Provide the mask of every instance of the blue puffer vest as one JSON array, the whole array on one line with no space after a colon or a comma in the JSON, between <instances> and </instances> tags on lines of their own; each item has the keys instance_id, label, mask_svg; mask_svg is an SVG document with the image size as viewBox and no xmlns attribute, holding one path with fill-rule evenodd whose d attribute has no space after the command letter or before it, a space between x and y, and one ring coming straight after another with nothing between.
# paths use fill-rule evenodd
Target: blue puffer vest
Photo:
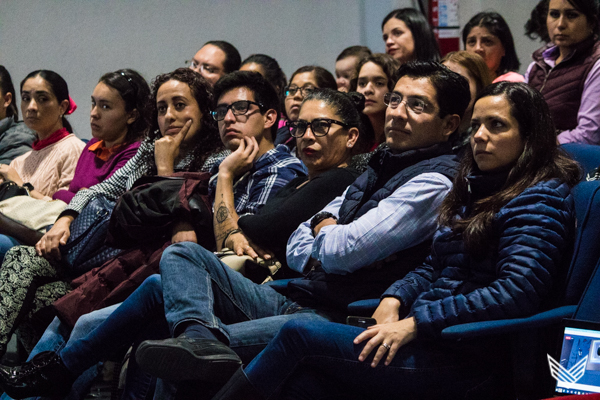
<instances>
[{"instance_id":1,"label":"blue puffer vest","mask_svg":"<svg viewBox=\"0 0 600 400\"><path fill-rule=\"evenodd\" d=\"M422 263L430 252L431 238L425 238L421 243L397 253L392 259L397 260L388 263L380 262L347 275L329 274L319 267L313 268L305 278L292 281L288 284L289 296L301 305L345 312L347 305L354 301L380 296L395 280L399 279ZM386 147L377 152L370 161L368 169L347 190L346 195L339 212L338 224L347 224L359 218L392 194L396 190L415 177L424 173L441 173L452 181L458 170L458 156L451 154L451 144L443 143L428 148L408 151L395 155Z\"/></svg>"}]
</instances>

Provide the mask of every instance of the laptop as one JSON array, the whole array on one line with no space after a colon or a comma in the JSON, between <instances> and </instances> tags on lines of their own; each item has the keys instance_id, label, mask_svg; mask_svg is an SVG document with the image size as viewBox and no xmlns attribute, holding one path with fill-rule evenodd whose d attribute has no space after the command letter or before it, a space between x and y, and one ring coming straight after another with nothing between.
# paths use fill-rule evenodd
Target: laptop
<instances>
[{"instance_id":1,"label":"laptop","mask_svg":"<svg viewBox=\"0 0 600 400\"><path fill-rule=\"evenodd\" d=\"M563 338L560 359L556 360L548 355L548 361L552 377L556 379L555 394L560 395L573 395L595 393L600 393L600 323L565 319L563 323Z\"/></svg>"}]
</instances>

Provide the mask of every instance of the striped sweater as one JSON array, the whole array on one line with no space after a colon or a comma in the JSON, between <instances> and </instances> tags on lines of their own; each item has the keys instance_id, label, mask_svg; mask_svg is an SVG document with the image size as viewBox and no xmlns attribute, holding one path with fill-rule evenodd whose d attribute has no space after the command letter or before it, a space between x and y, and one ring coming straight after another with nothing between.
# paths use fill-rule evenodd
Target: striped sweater
<instances>
[{"instance_id":1,"label":"striped sweater","mask_svg":"<svg viewBox=\"0 0 600 400\"><path fill-rule=\"evenodd\" d=\"M140 177L153 173L155 168L154 153L154 144L157 138L146 138L140 146L135 156L130 159L123 167L118 170L108 179L88 189L80 190L71 201L65 211L80 213L87 204L98 195L102 195L109 200L116 201L125 191L129 190ZM229 152L223 151L213 155L208 158L201 169L202 172L209 172L214 165L219 163ZM176 166L175 170L186 170L192 161L192 157L189 155Z\"/></svg>"}]
</instances>

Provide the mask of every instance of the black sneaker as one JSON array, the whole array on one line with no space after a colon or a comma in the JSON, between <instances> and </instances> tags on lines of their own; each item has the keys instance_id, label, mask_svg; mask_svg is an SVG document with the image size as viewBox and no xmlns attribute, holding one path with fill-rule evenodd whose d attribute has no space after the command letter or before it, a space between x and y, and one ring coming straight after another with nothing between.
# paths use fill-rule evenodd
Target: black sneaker
<instances>
[{"instance_id":1,"label":"black sneaker","mask_svg":"<svg viewBox=\"0 0 600 400\"><path fill-rule=\"evenodd\" d=\"M171 381L200 380L214 382L226 382L242 364L241 360L236 353L223 343L217 340L189 338L184 334L176 338L161 340L148 340L141 343L135 353L136 360L142 369L154 376Z\"/></svg>"}]
</instances>

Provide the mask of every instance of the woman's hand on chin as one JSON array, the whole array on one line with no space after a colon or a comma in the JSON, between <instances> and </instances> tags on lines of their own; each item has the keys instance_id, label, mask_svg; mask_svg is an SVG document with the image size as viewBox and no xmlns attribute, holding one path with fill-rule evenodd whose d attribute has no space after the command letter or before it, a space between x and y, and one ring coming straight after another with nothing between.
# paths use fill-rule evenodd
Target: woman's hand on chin
<instances>
[{"instance_id":1,"label":"woman's hand on chin","mask_svg":"<svg viewBox=\"0 0 600 400\"><path fill-rule=\"evenodd\" d=\"M358 344L370 338L357 359L363 362L375 348L377 350L371 364L372 367L376 367L385 356L384 365L389 365L395 356L400 347L407 344L416 338L417 334L416 322L413 316L393 323L379 324L369 327L354 339L354 344Z\"/></svg>"},{"instance_id":2,"label":"woman's hand on chin","mask_svg":"<svg viewBox=\"0 0 600 400\"><path fill-rule=\"evenodd\" d=\"M158 175L163 176L173 175L175 163L180 154L180 148L181 144L187 135L192 124L192 120L188 120L180 131L174 135L166 135L162 137L155 142L154 154Z\"/></svg>"}]
</instances>

